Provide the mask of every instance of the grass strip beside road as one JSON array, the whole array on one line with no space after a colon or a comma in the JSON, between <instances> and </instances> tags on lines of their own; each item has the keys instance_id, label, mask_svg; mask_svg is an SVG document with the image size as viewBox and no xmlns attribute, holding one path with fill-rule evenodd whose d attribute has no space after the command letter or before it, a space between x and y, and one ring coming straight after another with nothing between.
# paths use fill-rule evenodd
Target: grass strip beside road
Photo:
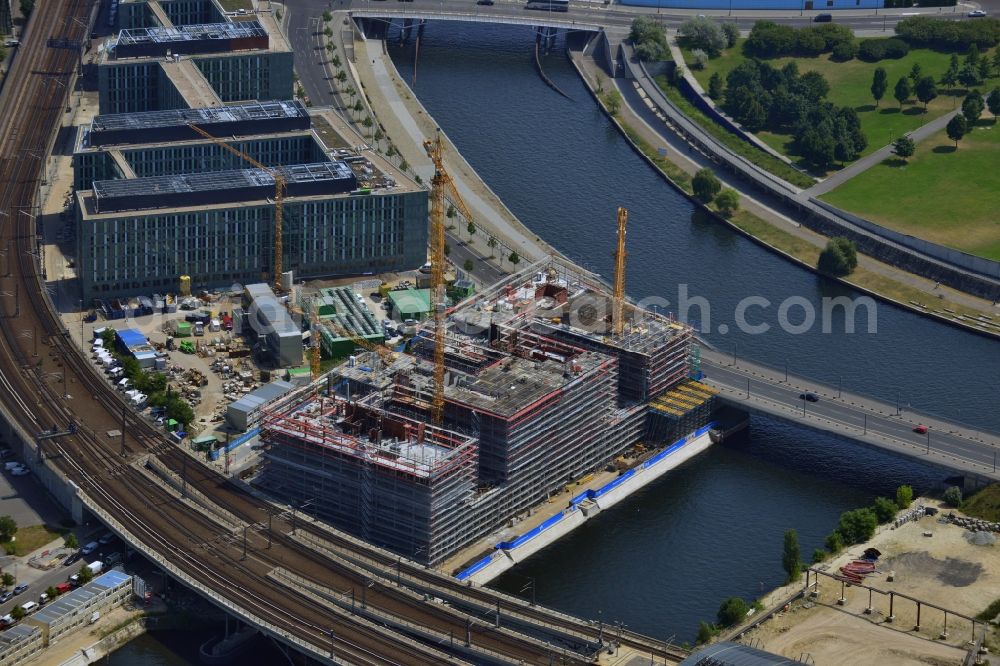
<instances>
[{"instance_id":1,"label":"grass strip beside road","mask_svg":"<svg viewBox=\"0 0 1000 666\"><path fill-rule=\"evenodd\" d=\"M683 95L680 90L670 84L662 74L655 79L658 86L670 100L681 112L733 152L761 168L801 188L806 189L816 184L815 179L783 161L733 134L707 116Z\"/></svg>"},{"instance_id":2,"label":"grass strip beside road","mask_svg":"<svg viewBox=\"0 0 1000 666\"><path fill-rule=\"evenodd\" d=\"M43 525L35 525L18 528L14 540L3 545L8 555L19 556L24 556L48 544L64 535L68 531L62 528L54 528Z\"/></svg>"}]
</instances>

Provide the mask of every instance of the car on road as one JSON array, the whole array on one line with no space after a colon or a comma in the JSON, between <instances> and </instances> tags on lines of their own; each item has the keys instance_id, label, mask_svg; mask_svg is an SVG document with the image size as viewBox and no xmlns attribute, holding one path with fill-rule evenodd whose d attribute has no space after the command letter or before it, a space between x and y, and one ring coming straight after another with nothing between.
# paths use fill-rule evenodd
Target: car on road
<instances>
[{"instance_id":1,"label":"car on road","mask_svg":"<svg viewBox=\"0 0 1000 666\"><path fill-rule=\"evenodd\" d=\"M913 428L913 432L920 434L926 434L928 431L928 427L922 424L918 424Z\"/></svg>"},{"instance_id":2,"label":"car on road","mask_svg":"<svg viewBox=\"0 0 1000 666\"><path fill-rule=\"evenodd\" d=\"M826 13L820 13L815 16L813 20L815 22L832 22L833 18L832 14Z\"/></svg>"},{"instance_id":3,"label":"car on road","mask_svg":"<svg viewBox=\"0 0 1000 666\"><path fill-rule=\"evenodd\" d=\"M29 474L30 470L25 466L21 466L15 468L10 471L13 476L23 476Z\"/></svg>"},{"instance_id":4,"label":"car on road","mask_svg":"<svg viewBox=\"0 0 1000 666\"><path fill-rule=\"evenodd\" d=\"M95 541L96 542L90 542L85 545L80 549L79 554L84 556L92 553L97 550L99 544Z\"/></svg>"},{"instance_id":5,"label":"car on road","mask_svg":"<svg viewBox=\"0 0 1000 666\"><path fill-rule=\"evenodd\" d=\"M490 6L494 5L494 0L477 0L477 5L483 5Z\"/></svg>"},{"instance_id":6,"label":"car on road","mask_svg":"<svg viewBox=\"0 0 1000 666\"><path fill-rule=\"evenodd\" d=\"M13 598L14 594L10 590L0 594L0 603L4 603L8 601Z\"/></svg>"},{"instance_id":7,"label":"car on road","mask_svg":"<svg viewBox=\"0 0 1000 666\"><path fill-rule=\"evenodd\" d=\"M114 541L116 537L113 533L109 532L100 537L99 544L103 545L107 545Z\"/></svg>"},{"instance_id":8,"label":"car on road","mask_svg":"<svg viewBox=\"0 0 1000 666\"><path fill-rule=\"evenodd\" d=\"M815 403L819 401L819 397L815 394L811 392L806 392L799 395L799 399L802 400Z\"/></svg>"},{"instance_id":9,"label":"car on road","mask_svg":"<svg viewBox=\"0 0 1000 666\"><path fill-rule=\"evenodd\" d=\"M977 9L968 12L967 16L971 18L986 17L987 13L981 9Z\"/></svg>"},{"instance_id":10,"label":"car on road","mask_svg":"<svg viewBox=\"0 0 1000 666\"><path fill-rule=\"evenodd\" d=\"M68 566L74 564L80 560L82 556L80 552L78 551L65 558L64 565Z\"/></svg>"},{"instance_id":11,"label":"car on road","mask_svg":"<svg viewBox=\"0 0 1000 666\"><path fill-rule=\"evenodd\" d=\"M28 589L29 585L25 584L21 584L16 586L13 590L13 595L15 596L19 595Z\"/></svg>"}]
</instances>

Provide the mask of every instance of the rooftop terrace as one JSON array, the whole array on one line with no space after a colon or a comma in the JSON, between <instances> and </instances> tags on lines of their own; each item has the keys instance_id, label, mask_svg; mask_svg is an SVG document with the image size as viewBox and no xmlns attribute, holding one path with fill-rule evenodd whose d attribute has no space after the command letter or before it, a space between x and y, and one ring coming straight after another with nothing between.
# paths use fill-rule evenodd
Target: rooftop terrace
<instances>
[{"instance_id":1,"label":"rooftop terrace","mask_svg":"<svg viewBox=\"0 0 1000 666\"><path fill-rule=\"evenodd\" d=\"M251 49L269 49L269 34L259 21L245 21L209 24L125 29L120 32L114 50L116 57L131 57L164 56L169 52L175 54L188 54L207 53Z\"/></svg>"}]
</instances>

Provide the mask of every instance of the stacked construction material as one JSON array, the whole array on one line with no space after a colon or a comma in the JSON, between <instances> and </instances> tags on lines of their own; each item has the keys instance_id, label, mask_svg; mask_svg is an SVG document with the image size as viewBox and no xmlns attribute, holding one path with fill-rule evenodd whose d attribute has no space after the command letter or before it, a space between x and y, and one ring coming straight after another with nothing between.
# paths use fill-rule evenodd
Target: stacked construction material
<instances>
[{"instance_id":1,"label":"stacked construction material","mask_svg":"<svg viewBox=\"0 0 1000 666\"><path fill-rule=\"evenodd\" d=\"M875 572L875 562L866 559L864 560L855 560L841 567L840 566L841 577L849 582L859 584L863 582L866 576Z\"/></svg>"}]
</instances>

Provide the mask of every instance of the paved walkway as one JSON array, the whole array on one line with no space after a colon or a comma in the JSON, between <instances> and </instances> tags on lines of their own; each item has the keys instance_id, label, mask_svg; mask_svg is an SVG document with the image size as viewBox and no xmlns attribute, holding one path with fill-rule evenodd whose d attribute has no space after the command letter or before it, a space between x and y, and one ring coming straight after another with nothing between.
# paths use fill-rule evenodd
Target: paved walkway
<instances>
[{"instance_id":1,"label":"paved walkway","mask_svg":"<svg viewBox=\"0 0 1000 666\"><path fill-rule=\"evenodd\" d=\"M877 164L893 156L893 144L890 143L838 171L816 185L800 193L799 198L805 200L822 195ZM944 129L952 117L962 112L960 107L923 125L907 134L913 141L917 143Z\"/></svg>"}]
</instances>

